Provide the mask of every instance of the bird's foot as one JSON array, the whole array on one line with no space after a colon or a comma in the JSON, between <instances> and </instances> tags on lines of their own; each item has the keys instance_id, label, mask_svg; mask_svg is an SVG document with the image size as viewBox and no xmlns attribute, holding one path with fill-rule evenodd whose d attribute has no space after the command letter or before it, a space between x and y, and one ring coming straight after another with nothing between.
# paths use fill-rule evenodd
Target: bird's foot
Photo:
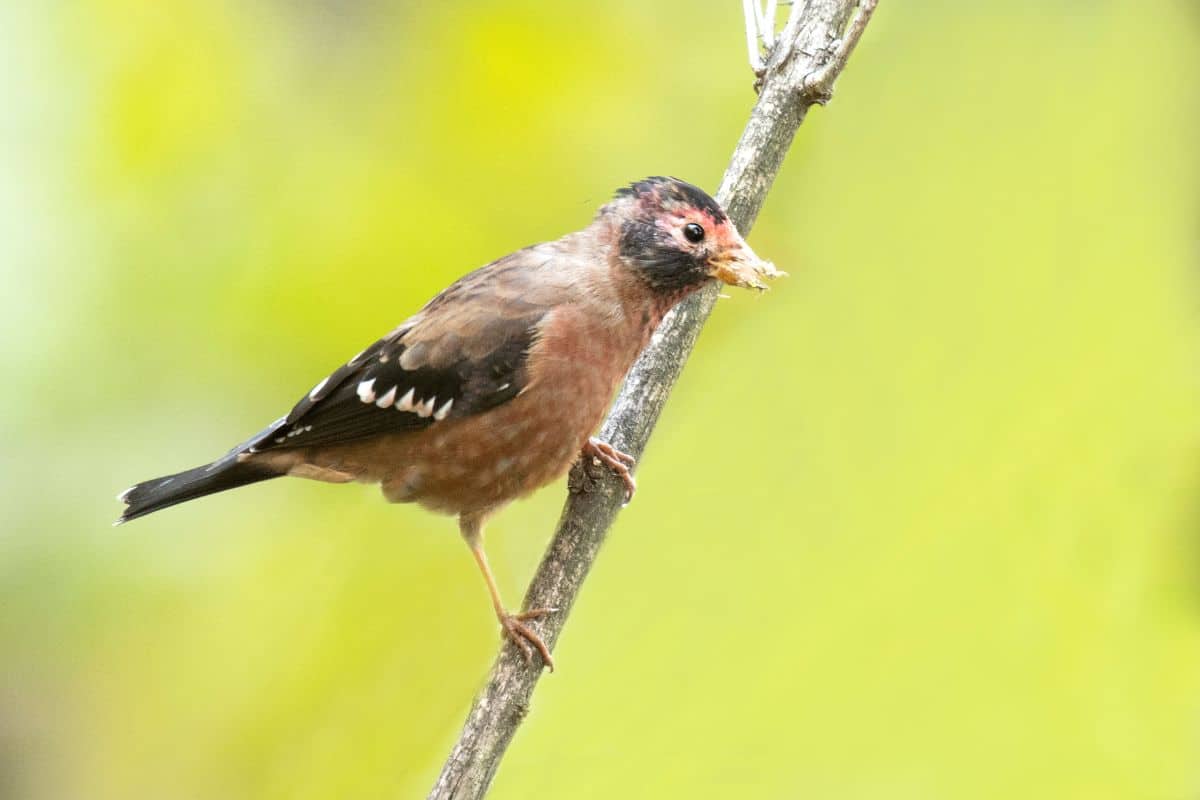
<instances>
[{"instance_id":1,"label":"bird's foot","mask_svg":"<svg viewBox=\"0 0 1200 800\"><path fill-rule=\"evenodd\" d=\"M557 610L553 608L539 608L516 614L502 613L498 615L505 637L512 641L521 653L527 665L531 663L534 649L538 651L543 661L550 671L554 672L554 661L547 646L539 635L524 622L539 619Z\"/></svg>"},{"instance_id":2,"label":"bird's foot","mask_svg":"<svg viewBox=\"0 0 1200 800\"><path fill-rule=\"evenodd\" d=\"M637 464L635 458L592 436L584 446L582 451L585 461L585 469L594 460L607 467L623 481L625 488L625 503L628 504L632 499L637 488L636 482L630 470Z\"/></svg>"}]
</instances>

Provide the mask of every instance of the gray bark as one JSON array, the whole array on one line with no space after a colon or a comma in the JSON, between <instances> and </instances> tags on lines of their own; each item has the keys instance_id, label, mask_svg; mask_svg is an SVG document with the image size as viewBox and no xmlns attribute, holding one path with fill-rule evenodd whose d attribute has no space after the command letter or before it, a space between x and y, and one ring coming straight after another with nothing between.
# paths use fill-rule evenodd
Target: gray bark
<instances>
[{"instance_id":1,"label":"gray bark","mask_svg":"<svg viewBox=\"0 0 1200 800\"><path fill-rule=\"evenodd\" d=\"M812 105L828 101L835 81L874 10L876 0L796 0L788 21L769 53L759 81L760 95L724 175L717 197L743 236L751 229L797 130ZM623 485L612 474L588 472L576 464L569 481L570 492L554 536L525 597L523 608L557 608L557 612L533 624L552 650L585 578L623 502ZM528 666L514 647L506 644L501 650L430 795L430 800L473 800L485 796L503 754L528 711L530 699L543 670L538 657ZM601 439L639 458L721 289L714 283L691 297L667 316L627 378L599 434Z\"/></svg>"}]
</instances>

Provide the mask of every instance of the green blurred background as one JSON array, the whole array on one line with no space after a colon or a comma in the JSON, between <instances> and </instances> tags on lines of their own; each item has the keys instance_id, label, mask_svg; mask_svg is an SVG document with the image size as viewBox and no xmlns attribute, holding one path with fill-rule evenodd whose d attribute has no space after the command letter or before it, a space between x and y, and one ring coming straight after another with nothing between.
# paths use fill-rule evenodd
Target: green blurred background
<instances>
[{"instance_id":1,"label":"green blurred background","mask_svg":"<svg viewBox=\"0 0 1200 800\"><path fill-rule=\"evenodd\" d=\"M546 679L495 783L494 798L1187 798L1200 791L1200 287L1198 283L1200 14L1187 2L884 2L828 107L811 114L749 240L793 276L761 299L741 292L720 304L643 460L639 498L620 518L559 644L559 672ZM114 530L115 493L132 482L208 460L278 415L324 374L468 269L521 246L583 226L616 186L648 174L676 174L715 190L753 99L737 1L408 3L359 0L93 0L0 4L0 251L4 272L0 466L0 795L21 799L423 797L445 756L499 641L482 585L451 520L380 502L376 489L280 481L199 502ZM498 516L489 549L505 595L516 603L542 552L565 494L557 485Z\"/></svg>"}]
</instances>

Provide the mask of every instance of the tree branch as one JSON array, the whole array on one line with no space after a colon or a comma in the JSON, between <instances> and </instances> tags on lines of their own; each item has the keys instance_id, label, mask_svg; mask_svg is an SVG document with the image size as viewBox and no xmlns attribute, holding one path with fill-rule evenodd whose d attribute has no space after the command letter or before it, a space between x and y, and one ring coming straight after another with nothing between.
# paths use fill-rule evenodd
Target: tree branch
<instances>
[{"instance_id":1,"label":"tree branch","mask_svg":"<svg viewBox=\"0 0 1200 800\"><path fill-rule=\"evenodd\" d=\"M795 0L787 23L769 51L759 79L759 97L725 173L717 197L743 236L752 227L798 128L811 105L826 102L838 77L874 10L877 0ZM504 645L429 796L430 800L476 800L485 794L506 749L526 713L543 666L536 655L534 665L526 665L515 647ZM624 490L620 480L606 474L593 479L577 464L569 480L570 492L554 536L525 597L524 608L554 607L559 611L540 621L539 633L553 649L584 580L620 508ZM719 286L712 284L682 303L666 317L626 379L599 436L619 449L640 458L663 407L719 294ZM767 38L775 32L763 30L754 33Z\"/></svg>"}]
</instances>

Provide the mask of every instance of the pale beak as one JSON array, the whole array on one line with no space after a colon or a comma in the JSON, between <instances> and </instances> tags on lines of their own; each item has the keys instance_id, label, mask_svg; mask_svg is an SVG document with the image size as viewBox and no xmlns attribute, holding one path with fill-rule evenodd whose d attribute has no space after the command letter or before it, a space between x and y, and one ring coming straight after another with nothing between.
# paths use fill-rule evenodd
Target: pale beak
<instances>
[{"instance_id":1,"label":"pale beak","mask_svg":"<svg viewBox=\"0 0 1200 800\"><path fill-rule=\"evenodd\" d=\"M772 279L787 275L787 273L777 270L771 262L760 259L744 241L739 241L715 254L708 261L710 276L716 278L726 284L746 288L754 288L761 291L769 288L762 279Z\"/></svg>"}]
</instances>

